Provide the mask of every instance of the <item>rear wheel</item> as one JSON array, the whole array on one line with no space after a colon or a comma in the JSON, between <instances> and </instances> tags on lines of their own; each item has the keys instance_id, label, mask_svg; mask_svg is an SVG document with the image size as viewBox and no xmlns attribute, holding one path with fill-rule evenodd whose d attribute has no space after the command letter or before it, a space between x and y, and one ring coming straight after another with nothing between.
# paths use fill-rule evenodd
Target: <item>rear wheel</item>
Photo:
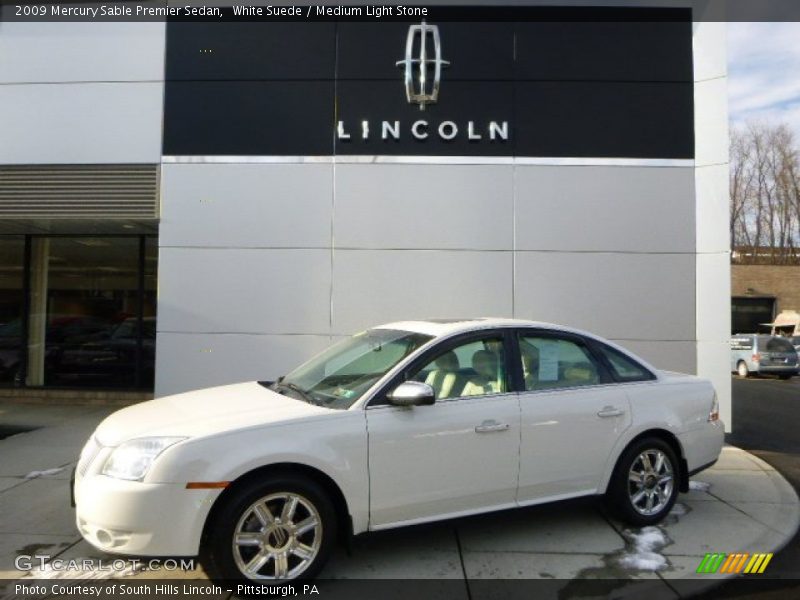
<instances>
[{"instance_id":1,"label":"rear wheel","mask_svg":"<svg viewBox=\"0 0 800 600\"><path fill-rule=\"evenodd\" d=\"M244 485L231 496L214 516L206 529L206 536L200 562L213 580L239 581L289 580L310 579L317 575L330 555L336 538L337 521L334 508L325 491L313 481L301 477L281 476L262 481L253 481Z\"/></svg>"},{"instance_id":2,"label":"rear wheel","mask_svg":"<svg viewBox=\"0 0 800 600\"><path fill-rule=\"evenodd\" d=\"M609 508L624 521L635 526L646 526L658 523L668 514L677 498L679 486L679 463L674 451L669 444L659 438L646 438L636 442L627 448L620 459L611 480L606 497Z\"/></svg>"},{"instance_id":3,"label":"rear wheel","mask_svg":"<svg viewBox=\"0 0 800 600\"><path fill-rule=\"evenodd\" d=\"M787 380L791 379L792 375L791 374L788 374L784 375L779 375L779 379L783 380Z\"/></svg>"},{"instance_id":4,"label":"rear wheel","mask_svg":"<svg viewBox=\"0 0 800 600\"><path fill-rule=\"evenodd\" d=\"M749 375L749 369L745 361L740 361L737 365L737 371L738 375L742 378L747 378Z\"/></svg>"}]
</instances>

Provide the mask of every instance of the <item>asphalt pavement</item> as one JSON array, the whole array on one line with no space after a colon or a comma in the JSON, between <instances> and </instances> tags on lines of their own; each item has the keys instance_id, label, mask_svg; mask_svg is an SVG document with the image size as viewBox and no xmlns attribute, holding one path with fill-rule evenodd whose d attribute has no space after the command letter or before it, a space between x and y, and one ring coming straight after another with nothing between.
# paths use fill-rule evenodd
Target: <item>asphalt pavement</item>
<instances>
[{"instance_id":1,"label":"asphalt pavement","mask_svg":"<svg viewBox=\"0 0 800 600\"><path fill-rule=\"evenodd\" d=\"M736 378L733 382L733 403L734 433L728 436L728 442L749 451L774 467L789 481L796 491L800 492L800 376L787 381L768 378L743 380ZM770 569L773 575L787 578L800 579L800 535L796 535L787 547L773 559Z\"/></svg>"},{"instance_id":2,"label":"asphalt pavement","mask_svg":"<svg viewBox=\"0 0 800 600\"><path fill-rule=\"evenodd\" d=\"M733 377L733 433L727 436L727 442L744 449L763 460L778 470L800 495L800 376L786 381L768 377L752 377L745 380L738 377ZM764 600L775 598L800 598L800 534L796 534L790 542L774 557L769 566L768 573L772 581L765 585L765 589L756 591L739 580L729 581L707 598L750 598Z\"/></svg>"}]
</instances>

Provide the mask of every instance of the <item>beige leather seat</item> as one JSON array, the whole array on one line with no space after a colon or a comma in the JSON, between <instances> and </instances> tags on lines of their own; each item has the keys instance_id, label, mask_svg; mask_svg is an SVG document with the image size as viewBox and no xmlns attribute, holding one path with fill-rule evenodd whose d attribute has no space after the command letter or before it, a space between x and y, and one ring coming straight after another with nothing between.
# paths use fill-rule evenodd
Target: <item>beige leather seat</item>
<instances>
[{"instance_id":1,"label":"beige leather seat","mask_svg":"<svg viewBox=\"0 0 800 600\"><path fill-rule=\"evenodd\" d=\"M504 392L500 367L500 360L496 354L487 350L480 350L474 353L472 360L472 365L476 374L467 383L462 394L464 396L469 396L484 395Z\"/></svg>"},{"instance_id":2,"label":"beige leather seat","mask_svg":"<svg viewBox=\"0 0 800 600\"><path fill-rule=\"evenodd\" d=\"M436 368L427 375L425 382L433 388L437 399L444 399L456 397L460 394L462 385L462 380L459 370L459 362L455 353L451 351L442 355L435 360Z\"/></svg>"}]
</instances>

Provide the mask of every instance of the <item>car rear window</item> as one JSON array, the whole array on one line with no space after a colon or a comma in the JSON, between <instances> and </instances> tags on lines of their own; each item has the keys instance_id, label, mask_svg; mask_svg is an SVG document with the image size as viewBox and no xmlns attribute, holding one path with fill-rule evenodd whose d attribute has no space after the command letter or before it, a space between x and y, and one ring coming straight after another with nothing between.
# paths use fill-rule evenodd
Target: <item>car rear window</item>
<instances>
[{"instance_id":1,"label":"car rear window","mask_svg":"<svg viewBox=\"0 0 800 600\"><path fill-rule=\"evenodd\" d=\"M795 352L795 350L791 343L788 339L779 337L770 337L765 343L764 350L768 352Z\"/></svg>"}]
</instances>

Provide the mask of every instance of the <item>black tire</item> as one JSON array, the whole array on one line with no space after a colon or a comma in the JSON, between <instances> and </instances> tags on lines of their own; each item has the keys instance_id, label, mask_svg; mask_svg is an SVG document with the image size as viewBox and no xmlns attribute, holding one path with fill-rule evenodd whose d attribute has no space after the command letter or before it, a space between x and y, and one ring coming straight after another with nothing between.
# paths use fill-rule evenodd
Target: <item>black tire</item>
<instances>
[{"instance_id":1,"label":"black tire","mask_svg":"<svg viewBox=\"0 0 800 600\"><path fill-rule=\"evenodd\" d=\"M750 374L749 369L745 361L739 361L737 364L737 371L738 375L742 378L747 378Z\"/></svg>"},{"instance_id":2,"label":"black tire","mask_svg":"<svg viewBox=\"0 0 800 600\"><path fill-rule=\"evenodd\" d=\"M268 559L257 572L257 577L250 576L237 566L255 558L255 553L267 554L271 547L284 543L276 551L287 555L287 576L278 581L306 580L312 579L318 574L330 556L337 538L337 517L335 509L324 488L308 478L291 475L279 475L264 479L247 481L226 492L222 505L215 510L206 526L199 560L211 579L218 582L269 583L278 570L278 561L273 558ZM295 512L296 518L302 522L307 518L318 516L320 529L294 536L291 530L278 525L282 532L269 534L269 529L256 519L262 517L252 508L263 499L271 499L267 503L270 513L275 512L273 526L278 522L282 508L280 495L299 498ZM309 547L314 545L309 536L320 534L313 559L309 560L300 573L291 575L301 557L293 555L292 544L301 543ZM261 546L243 546L234 551L234 535L237 531L262 537ZM309 507L316 511L316 515L309 511Z\"/></svg>"},{"instance_id":3,"label":"black tire","mask_svg":"<svg viewBox=\"0 0 800 600\"><path fill-rule=\"evenodd\" d=\"M779 379L784 380L788 380L792 378L792 375L779 375Z\"/></svg>"},{"instance_id":4,"label":"black tire","mask_svg":"<svg viewBox=\"0 0 800 600\"><path fill-rule=\"evenodd\" d=\"M648 437L634 442L623 452L617 463L606 493L605 499L609 510L626 523L639 527L657 524L668 515L678 496L680 484L680 464L674 451L668 443L657 437ZM644 465L641 458L644 453L651 459L660 455L671 472L671 485L660 484L654 475L643 476L641 482L632 482L629 478L632 469L638 473ZM653 496L652 515L641 512L648 507L648 496ZM644 495L635 506L634 499L641 491ZM662 480L665 476L667 471L662 471Z\"/></svg>"}]
</instances>

